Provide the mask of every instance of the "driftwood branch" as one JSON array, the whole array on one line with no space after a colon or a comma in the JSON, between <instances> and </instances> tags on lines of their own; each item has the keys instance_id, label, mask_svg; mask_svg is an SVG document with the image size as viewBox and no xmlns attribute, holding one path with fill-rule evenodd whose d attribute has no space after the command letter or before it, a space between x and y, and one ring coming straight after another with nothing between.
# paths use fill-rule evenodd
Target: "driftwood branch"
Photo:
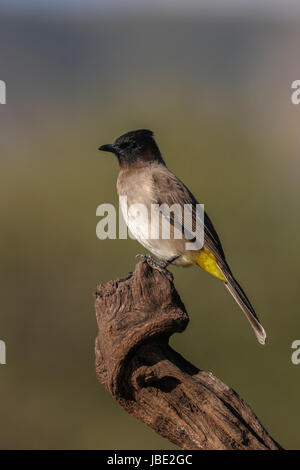
<instances>
[{"instance_id":1,"label":"driftwood branch","mask_svg":"<svg viewBox=\"0 0 300 470\"><path fill-rule=\"evenodd\" d=\"M187 361L170 347L168 343L169 337L175 332L182 332L187 326L189 319L184 306L175 288L171 277L149 267L147 263L143 261L138 263L134 273L129 277L108 282L106 285L99 285L95 297L95 306L99 332L95 345L96 361L96 372L99 380L126 411L152 428L158 433L183 449L280 449L280 447L269 435L251 409L239 395L209 372L201 371Z\"/></svg>"}]
</instances>

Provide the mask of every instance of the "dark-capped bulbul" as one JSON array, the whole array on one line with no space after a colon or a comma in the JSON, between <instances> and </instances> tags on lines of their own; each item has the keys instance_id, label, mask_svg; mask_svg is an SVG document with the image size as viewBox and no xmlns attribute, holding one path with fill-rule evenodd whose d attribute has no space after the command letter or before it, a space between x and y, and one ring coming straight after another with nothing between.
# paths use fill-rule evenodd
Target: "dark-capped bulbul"
<instances>
[{"instance_id":1,"label":"dark-capped bulbul","mask_svg":"<svg viewBox=\"0 0 300 470\"><path fill-rule=\"evenodd\" d=\"M204 212L204 235L203 246L197 250L187 249L185 231L182 225L182 238L171 237L167 238L146 236L144 225L149 222L151 228L151 205L161 206L166 205L170 207L174 204L195 208L198 203L196 199L186 186L167 167L150 130L142 129L129 132L121 136L112 144L100 146L99 150L113 153L119 161L120 170L117 182L117 189L124 218L131 232L140 243L161 261L153 265L164 268L171 264L178 266L190 266L196 264L222 282L234 298L248 319L260 344L265 344L266 334L250 302L241 286L234 277L226 260L220 240L207 214ZM128 208L132 205L142 205L148 209L147 218L143 224L143 219L134 212L129 213ZM178 230L178 220L174 217L169 217L168 221L175 232L175 224ZM192 210L192 217L196 218L196 211Z\"/></svg>"}]
</instances>

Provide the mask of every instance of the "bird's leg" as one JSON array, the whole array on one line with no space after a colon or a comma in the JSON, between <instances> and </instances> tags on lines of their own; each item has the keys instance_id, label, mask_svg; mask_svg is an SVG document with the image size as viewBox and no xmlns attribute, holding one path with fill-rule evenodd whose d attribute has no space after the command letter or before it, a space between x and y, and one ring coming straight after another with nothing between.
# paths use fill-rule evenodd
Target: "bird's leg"
<instances>
[{"instance_id":1,"label":"bird's leg","mask_svg":"<svg viewBox=\"0 0 300 470\"><path fill-rule=\"evenodd\" d=\"M154 259L151 255L147 254L138 254L134 257L137 258L142 258L142 260L147 262L149 266L150 266L155 269L162 271L165 269L165 263L162 263Z\"/></svg>"},{"instance_id":2,"label":"bird's leg","mask_svg":"<svg viewBox=\"0 0 300 470\"><path fill-rule=\"evenodd\" d=\"M154 269L156 269L161 272L168 275L169 277L170 273L172 277L173 278L172 274L168 271L167 268L172 262L176 260L179 256L175 256L165 261L160 262L154 259L151 255L147 254L146 255L142 254L138 254L137 253L136 258L140 257L144 259L143 260L147 262L149 266L150 266Z\"/></svg>"},{"instance_id":3,"label":"bird's leg","mask_svg":"<svg viewBox=\"0 0 300 470\"><path fill-rule=\"evenodd\" d=\"M176 255L174 256L166 261L165 260L165 264L164 268L165 268L171 264L177 259L181 256L180 255Z\"/></svg>"}]
</instances>

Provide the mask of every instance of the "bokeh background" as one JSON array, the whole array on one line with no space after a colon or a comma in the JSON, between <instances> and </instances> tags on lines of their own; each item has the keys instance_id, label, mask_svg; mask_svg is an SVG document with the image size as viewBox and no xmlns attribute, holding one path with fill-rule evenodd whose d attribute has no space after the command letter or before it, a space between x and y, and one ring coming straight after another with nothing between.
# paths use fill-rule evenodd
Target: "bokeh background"
<instances>
[{"instance_id":1,"label":"bokeh background","mask_svg":"<svg viewBox=\"0 0 300 470\"><path fill-rule=\"evenodd\" d=\"M300 337L299 295L299 243L300 107L291 104L291 82L300 78L299 63L300 17L296 2L240 1L109 1L48 2L3 0L0 7L0 78L7 83L7 104L0 106L1 307L0 318L0 338L7 343L7 364L0 366L0 446L4 449L60 448L77 449L170 449L175 447L123 411L97 381L94 369L94 339L97 333L92 294L97 284L122 276L135 267L134 255L144 250L133 240L97 240L96 235L96 207L103 202L117 203L115 186L118 170L116 159L96 151L99 145L111 142L122 133L137 128L148 128L153 130L169 168L181 177L205 206L219 233L231 267L252 300L268 334L266 347L259 345L242 313L220 283L197 268L186 270L172 267L178 290L190 315L190 324L185 332L172 338L170 343L195 365L212 372L238 392L250 404L272 436L287 448L299 448L300 367L291 363L291 343Z\"/></svg>"}]
</instances>

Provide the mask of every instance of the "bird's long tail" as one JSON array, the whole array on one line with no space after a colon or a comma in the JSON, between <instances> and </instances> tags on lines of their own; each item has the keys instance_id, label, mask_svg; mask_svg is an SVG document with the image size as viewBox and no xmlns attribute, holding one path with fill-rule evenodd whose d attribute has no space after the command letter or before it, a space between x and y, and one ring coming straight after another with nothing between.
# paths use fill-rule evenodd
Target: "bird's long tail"
<instances>
[{"instance_id":1,"label":"bird's long tail","mask_svg":"<svg viewBox=\"0 0 300 470\"><path fill-rule=\"evenodd\" d=\"M254 309L242 288L233 276L229 267L224 258L217 261L215 256L208 248L204 247L197 255L196 263L203 269L215 277L223 281L226 287L242 310L245 314L253 329L260 344L265 344L266 334L264 329L260 323Z\"/></svg>"},{"instance_id":2,"label":"bird's long tail","mask_svg":"<svg viewBox=\"0 0 300 470\"><path fill-rule=\"evenodd\" d=\"M266 337L266 333L257 316L254 309L251 304L245 293L240 285L233 276L229 268L227 269L222 269L222 273L223 273L226 280L224 283L226 287L242 310L245 314L249 322L253 329L259 343L261 344L265 344Z\"/></svg>"}]
</instances>

